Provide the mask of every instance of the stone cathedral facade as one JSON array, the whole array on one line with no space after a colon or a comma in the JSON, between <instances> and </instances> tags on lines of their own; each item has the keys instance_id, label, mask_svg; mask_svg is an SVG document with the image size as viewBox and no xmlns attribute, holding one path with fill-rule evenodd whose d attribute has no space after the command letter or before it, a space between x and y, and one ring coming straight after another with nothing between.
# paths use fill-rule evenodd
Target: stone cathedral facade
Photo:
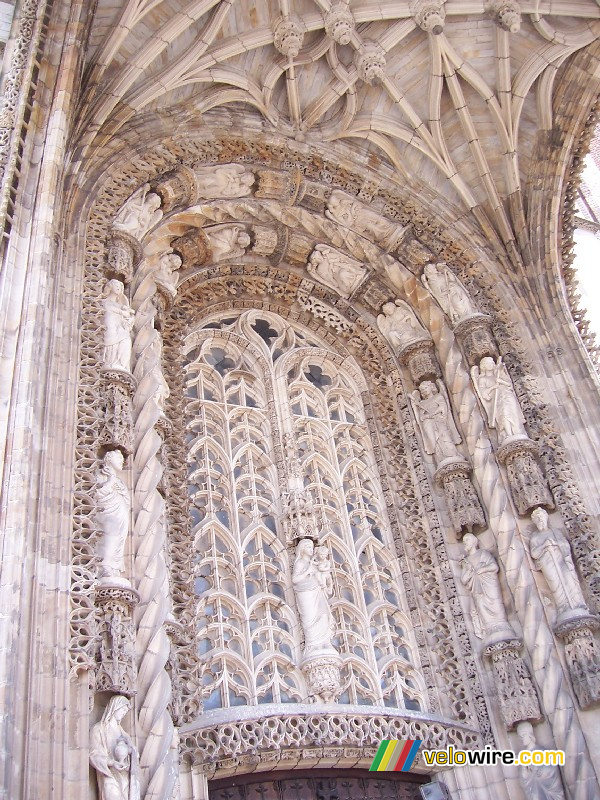
<instances>
[{"instance_id":1,"label":"stone cathedral facade","mask_svg":"<svg viewBox=\"0 0 600 800\"><path fill-rule=\"evenodd\" d=\"M0 799L5 800L276 800L288 798L417 800L425 783L430 797L462 800L598 800L600 796L600 380L574 280L571 247L579 169L595 127L600 81L600 5L594 0L20 0L0 5L11 20L0 81L0 343L0 514ZM563 750L564 766L428 766L421 751L450 747L460 750ZM421 750L409 773L368 773L381 740L422 740Z\"/></svg>"}]
</instances>

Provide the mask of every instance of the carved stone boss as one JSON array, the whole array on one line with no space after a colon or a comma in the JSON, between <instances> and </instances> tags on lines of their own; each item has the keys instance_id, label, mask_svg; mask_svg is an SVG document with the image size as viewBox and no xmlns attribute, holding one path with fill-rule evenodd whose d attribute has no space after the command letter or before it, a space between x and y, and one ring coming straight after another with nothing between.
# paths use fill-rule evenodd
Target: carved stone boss
<instances>
[{"instance_id":1,"label":"carved stone boss","mask_svg":"<svg viewBox=\"0 0 600 800\"><path fill-rule=\"evenodd\" d=\"M600 700L600 651L594 633L600 629L600 620L590 612L583 595L572 557L569 543L561 533L549 527L547 511L540 507L530 514L536 529L529 537L529 551L536 567L542 572L552 596L557 616L553 630L565 643L565 655L575 694L581 708L587 708Z\"/></svg>"},{"instance_id":2,"label":"carved stone boss","mask_svg":"<svg viewBox=\"0 0 600 800\"><path fill-rule=\"evenodd\" d=\"M522 640L517 636L506 615L498 574L498 565L493 555L480 547L476 537L467 533L463 540L466 552L461 564L461 581L471 595L474 607L474 626L477 633L484 641L484 654L492 660L502 716L509 730L522 721L539 721L542 717L539 701L528 669L520 654Z\"/></svg>"}]
</instances>

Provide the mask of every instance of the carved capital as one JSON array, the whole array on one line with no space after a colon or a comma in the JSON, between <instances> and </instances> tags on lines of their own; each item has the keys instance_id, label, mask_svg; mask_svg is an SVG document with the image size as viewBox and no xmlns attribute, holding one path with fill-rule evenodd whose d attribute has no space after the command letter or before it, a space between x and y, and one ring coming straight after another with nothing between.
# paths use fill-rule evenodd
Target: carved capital
<instances>
[{"instance_id":1,"label":"carved capital","mask_svg":"<svg viewBox=\"0 0 600 800\"><path fill-rule=\"evenodd\" d=\"M511 441L506 441L498 450L498 460L506 466L507 474L513 500L519 514L525 515L538 506L543 506L551 510L555 506L546 481L537 460L538 454L538 449L534 442L527 438L516 438Z\"/></svg>"},{"instance_id":2,"label":"carved capital","mask_svg":"<svg viewBox=\"0 0 600 800\"><path fill-rule=\"evenodd\" d=\"M143 254L140 243L131 235L124 231L112 230L107 241L107 266L105 270L107 277L111 278L115 277L127 284L132 280L135 268L141 260Z\"/></svg>"},{"instance_id":3,"label":"carved capital","mask_svg":"<svg viewBox=\"0 0 600 800\"><path fill-rule=\"evenodd\" d=\"M489 315L477 314L461 320L456 326L454 332L461 343L470 367L479 364L482 358L487 357L498 358L498 349L491 330L492 319Z\"/></svg>"},{"instance_id":4,"label":"carved capital","mask_svg":"<svg viewBox=\"0 0 600 800\"><path fill-rule=\"evenodd\" d=\"M196 183L194 171L182 164L178 169L160 176L155 182L151 184L151 191L159 195L161 199L161 206L164 213L168 213L178 206L189 206L196 200Z\"/></svg>"},{"instance_id":5,"label":"carved capital","mask_svg":"<svg viewBox=\"0 0 600 800\"><path fill-rule=\"evenodd\" d=\"M518 723L524 721L537 722L543 718L537 694L528 669L519 653L522 643L520 639L516 638L495 643L485 648L484 654L492 659L501 713L507 729L514 728Z\"/></svg>"},{"instance_id":6,"label":"carved capital","mask_svg":"<svg viewBox=\"0 0 600 800\"><path fill-rule=\"evenodd\" d=\"M464 533L471 532L475 528L484 528L486 524L485 514L470 477L473 468L467 461L448 460L441 463L434 476L435 480L443 489L448 508L457 535L460 539Z\"/></svg>"},{"instance_id":7,"label":"carved capital","mask_svg":"<svg viewBox=\"0 0 600 800\"><path fill-rule=\"evenodd\" d=\"M129 696L135 695L136 673L134 655L135 634L132 617L133 610L139 601L139 594L132 589L119 585L102 584L97 586L95 592L95 604L98 610L98 625L100 642L97 657L96 690L115 692Z\"/></svg>"},{"instance_id":8,"label":"carved capital","mask_svg":"<svg viewBox=\"0 0 600 800\"><path fill-rule=\"evenodd\" d=\"M422 382L426 380L434 381L441 376L439 365L436 358L434 345L431 339L424 339L421 341L413 342L399 352L398 357L401 364L408 367L412 380L417 386Z\"/></svg>"}]
</instances>

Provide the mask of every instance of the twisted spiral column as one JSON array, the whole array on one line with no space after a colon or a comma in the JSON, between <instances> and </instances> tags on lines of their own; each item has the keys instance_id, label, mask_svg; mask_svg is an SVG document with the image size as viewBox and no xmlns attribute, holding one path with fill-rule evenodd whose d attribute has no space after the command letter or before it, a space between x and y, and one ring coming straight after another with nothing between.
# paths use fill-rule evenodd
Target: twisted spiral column
<instances>
[{"instance_id":1,"label":"twisted spiral column","mask_svg":"<svg viewBox=\"0 0 600 800\"><path fill-rule=\"evenodd\" d=\"M162 444L160 429L166 422L162 409L166 388L161 366L162 340L153 323L157 312L155 304L156 284L142 265L134 290L132 306L136 311L133 348L137 388L133 398L134 418L134 576L140 600L136 613L136 654L138 674L136 704L137 711L142 793L146 800L171 800L175 786L177 767L172 747L174 728L168 709L171 696L171 683L165 668L169 657L170 643L164 624L171 609L170 593L165 555L167 544L167 526L164 500L159 490L163 469L159 456Z\"/></svg>"},{"instance_id":2,"label":"twisted spiral column","mask_svg":"<svg viewBox=\"0 0 600 800\"><path fill-rule=\"evenodd\" d=\"M476 475L498 548L499 556L505 570L506 580L514 599L515 607L523 626L523 639L531 659L535 680L541 692L543 709L551 725L556 747L565 751L565 765L563 769L569 797L573 800L593 800L600 797L600 790L585 740L577 719L573 700L560 662L557 656L554 639L545 615L545 611L534 582L525 549L517 530L507 494L491 446L484 421L478 410L474 391L466 368L453 334L443 322L437 309L431 308L422 315L430 323L448 388L456 404Z\"/></svg>"}]
</instances>

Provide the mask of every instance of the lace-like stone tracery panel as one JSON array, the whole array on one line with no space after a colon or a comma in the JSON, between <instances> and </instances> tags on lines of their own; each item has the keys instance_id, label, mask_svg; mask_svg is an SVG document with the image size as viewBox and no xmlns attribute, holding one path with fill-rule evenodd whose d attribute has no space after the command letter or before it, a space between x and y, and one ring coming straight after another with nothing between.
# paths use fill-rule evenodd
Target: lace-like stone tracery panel
<instances>
[{"instance_id":1,"label":"lace-like stone tracery panel","mask_svg":"<svg viewBox=\"0 0 600 800\"><path fill-rule=\"evenodd\" d=\"M315 528L329 555L333 593L330 603L335 621L334 646L342 658L340 703L426 710L425 685L420 672L393 541L361 397L362 381L358 368L322 346L313 335L269 312L245 311L237 317L210 320L186 338L186 368L188 480L196 562L197 617L200 653L204 662L203 691L205 710L255 704L305 702L309 694L300 667L304 639L291 584L293 548L287 541L282 523L282 499L292 480L301 480L314 502Z\"/></svg>"}]
</instances>

